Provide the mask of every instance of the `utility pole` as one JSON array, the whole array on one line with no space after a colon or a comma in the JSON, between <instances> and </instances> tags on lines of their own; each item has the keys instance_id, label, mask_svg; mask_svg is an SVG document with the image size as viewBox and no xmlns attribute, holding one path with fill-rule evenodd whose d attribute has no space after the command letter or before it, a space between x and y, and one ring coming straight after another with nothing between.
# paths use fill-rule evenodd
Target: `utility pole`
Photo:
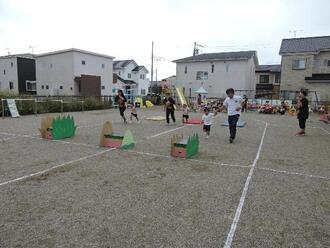
<instances>
[{"instance_id":1,"label":"utility pole","mask_svg":"<svg viewBox=\"0 0 330 248\"><path fill-rule=\"evenodd\" d=\"M199 47L205 47L202 45L200 45L195 42L194 41L194 45L193 56L194 56L198 55L200 50L199 51Z\"/></svg>"},{"instance_id":2,"label":"utility pole","mask_svg":"<svg viewBox=\"0 0 330 248\"><path fill-rule=\"evenodd\" d=\"M154 47L154 41L152 41L152 45L151 58L151 86L153 82L153 63L154 57L153 53Z\"/></svg>"}]
</instances>

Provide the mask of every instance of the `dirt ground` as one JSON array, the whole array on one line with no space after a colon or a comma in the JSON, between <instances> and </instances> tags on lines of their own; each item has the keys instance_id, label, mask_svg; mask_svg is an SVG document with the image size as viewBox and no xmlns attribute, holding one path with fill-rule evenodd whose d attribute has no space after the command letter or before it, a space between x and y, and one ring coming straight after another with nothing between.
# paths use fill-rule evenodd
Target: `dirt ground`
<instances>
[{"instance_id":1,"label":"dirt ground","mask_svg":"<svg viewBox=\"0 0 330 248\"><path fill-rule=\"evenodd\" d=\"M240 117L247 122L246 127L238 129L238 135L233 145L228 142L228 128L220 125L227 119L224 113L215 117L210 138L205 139L200 125L181 125L181 113L176 113L177 125L168 125L163 121L147 121L145 117L164 115L160 108L138 110L142 123L123 124L116 109L112 110L72 113L78 126L75 138L58 141L43 140L39 137L38 130L42 116L25 116L18 119L0 119L0 247L197 247L330 247L330 126L318 121L317 115L312 115L307 124L307 135L303 137L293 137L299 126L295 117L246 113ZM128 151L99 148L99 138L103 123L108 120L112 121L114 130L121 132L130 129L136 141L136 147ZM170 135L183 133L185 137L196 133L200 135L200 152L190 159L171 158L170 153ZM201 113L192 113L192 117L201 117Z\"/></svg>"}]
</instances>

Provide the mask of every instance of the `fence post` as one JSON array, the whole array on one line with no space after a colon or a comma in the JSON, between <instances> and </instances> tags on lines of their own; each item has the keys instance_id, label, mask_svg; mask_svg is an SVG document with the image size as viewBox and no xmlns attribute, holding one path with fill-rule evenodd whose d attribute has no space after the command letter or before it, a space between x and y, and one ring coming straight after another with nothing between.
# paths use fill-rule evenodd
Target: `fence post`
<instances>
[{"instance_id":1,"label":"fence post","mask_svg":"<svg viewBox=\"0 0 330 248\"><path fill-rule=\"evenodd\" d=\"M61 112L63 115L63 100L60 100L61 104Z\"/></svg>"},{"instance_id":2,"label":"fence post","mask_svg":"<svg viewBox=\"0 0 330 248\"><path fill-rule=\"evenodd\" d=\"M1 99L2 103L2 118L4 119L5 110L4 107L4 99Z\"/></svg>"},{"instance_id":3,"label":"fence post","mask_svg":"<svg viewBox=\"0 0 330 248\"><path fill-rule=\"evenodd\" d=\"M84 101L81 101L82 105L82 112L84 112Z\"/></svg>"},{"instance_id":4,"label":"fence post","mask_svg":"<svg viewBox=\"0 0 330 248\"><path fill-rule=\"evenodd\" d=\"M35 100L35 114L37 117L37 98L33 99Z\"/></svg>"}]
</instances>

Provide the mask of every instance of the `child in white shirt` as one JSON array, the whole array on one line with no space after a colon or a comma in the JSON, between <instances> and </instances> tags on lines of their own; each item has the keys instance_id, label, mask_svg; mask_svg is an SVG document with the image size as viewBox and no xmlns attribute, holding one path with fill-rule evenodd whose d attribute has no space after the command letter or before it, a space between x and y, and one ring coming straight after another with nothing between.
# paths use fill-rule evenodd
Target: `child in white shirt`
<instances>
[{"instance_id":1,"label":"child in white shirt","mask_svg":"<svg viewBox=\"0 0 330 248\"><path fill-rule=\"evenodd\" d=\"M187 123L189 118L189 109L187 105L188 104L183 104L182 110L183 112L182 119L182 123Z\"/></svg>"},{"instance_id":2,"label":"child in white shirt","mask_svg":"<svg viewBox=\"0 0 330 248\"><path fill-rule=\"evenodd\" d=\"M212 124L212 119L217 113L218 112L212 113L210 113L208 108L204 108L204 113L202 117L202 120L204 124L203 126L203 130L206 134L206 138L209 138L211 128Z\"/></svg>"}]
</instances>

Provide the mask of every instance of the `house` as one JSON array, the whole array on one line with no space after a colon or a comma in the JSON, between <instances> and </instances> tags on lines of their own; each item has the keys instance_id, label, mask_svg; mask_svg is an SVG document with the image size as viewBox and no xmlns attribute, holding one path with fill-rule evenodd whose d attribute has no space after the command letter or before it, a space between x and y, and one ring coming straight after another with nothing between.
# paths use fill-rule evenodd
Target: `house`
<instances>
[{"instance_id":1,"label":"house","mask_svg":"<svg viewBox=\"0 0 330 248\"><path fill-rule=\"evenodd\" d=\"M87 96L91 96L110 95L112 91L113 81L113 61L114 57L73 48L53 52L36 55L37 95L64 95Z\"/></svg>"},{"instance_id":2,"label":"house","mask_svg":"<svg viewBox=\"0 0 330 248\"><path fill-rule=\"evenodd\" d=\"M146 76L149 73L145 66L139 65L133 60L118 60L114 61L113 68L114 78L117 80L113 82L114 84L113 92L111 93L116 93L117 90L122 89L128 98L135 96L143 96L148 94L149 87L150 83Z\"/></svg>"},{"instance_id":3,"label":"house","mask_svg":"<svg viewBox=\"0 0 330 248\"><path fill-rule=\"evenodd\" d=\"M208 97L215 97L224 98L226 95L225 90L230 87L243 92L251 97L255 88L256 77L255 73L255 69L258 64L258 60L256 51L242 51L238 52L206 53L173 61L176 65L176 85L183 88L186 97L192 97L196 96L195 91L199 89L202 85L208 92Z\"/></svg>"},{"instance_id":4,"label":"house","mask_svg":"<svg viewBox=\"0 0 330 248\"><path fill-rule=\"evenodd\" d=\"M279 53L282 57L281 66L281 85L280 87L281 91L298 91L303 88L312 91L316 91L311 96L312 100L330 101L330 36L320 36L318 37L297 38L291 39L283 39L282 42ZM295 98L295 92L287 92L285 98Z\"/></svg>"},{"instance_id":5,"label":"house","mask_svg":"<svg viewBox=\"0 0 330 248\"><path fill-rule=\"evenodd\" d=\"M263 97L275 99L279 99L280 97L280 86L281 70L281 66L280 64L277 64L273 65L260 65L256 67L256 97Z\"/></svg>"},{"instance_id":6,"label":"house","mask_svg":"<svg viewBox=\"0 0 330 248\"><path fill-rule=\"evenodd\" d=\"M9 91L18 94L36 94L36 68L34 56L31 54L19 54L15 55L1 56L0 59L0 91Z\"/></svg>"}]
</instances>

